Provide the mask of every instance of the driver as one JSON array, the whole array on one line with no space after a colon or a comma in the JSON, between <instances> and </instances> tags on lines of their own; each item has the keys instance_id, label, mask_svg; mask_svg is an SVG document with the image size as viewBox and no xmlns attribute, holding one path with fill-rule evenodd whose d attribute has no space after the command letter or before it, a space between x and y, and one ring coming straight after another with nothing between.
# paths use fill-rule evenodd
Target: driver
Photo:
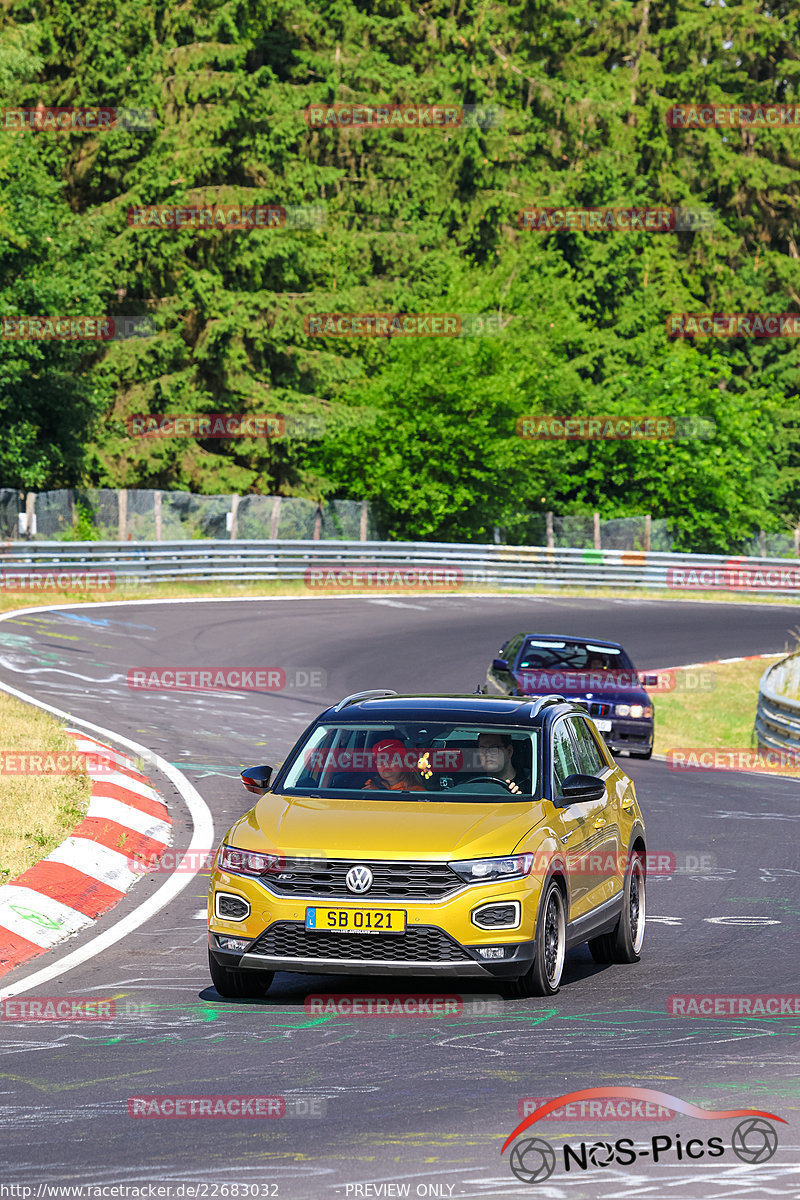
<instances>
[{"instance_id":1,"label":"driver","mask_svg":"<svg viewBox=\"0 0 800 1200\"><path fill-rule=\"evenodd\" d=\"M407 747L398 739L382 739L371 748L375 756L378 778L371 776L362 785L364 789L369 789L424 792L426 789L419 774L415 771L403 766L406 761Z\"/></svg>"},{"instance_id":2,"label":"driver","mask_svg":"<svg viewBox=\"0 0 800 1200\"><path fill-rule=\"evenodd\" d=\"M509 735L491 732L484 732L478 735L478 759L485 773L503 781L512 794L522 794L521 780L512 761L513 741Z\"/></svg>"}]
</instances>

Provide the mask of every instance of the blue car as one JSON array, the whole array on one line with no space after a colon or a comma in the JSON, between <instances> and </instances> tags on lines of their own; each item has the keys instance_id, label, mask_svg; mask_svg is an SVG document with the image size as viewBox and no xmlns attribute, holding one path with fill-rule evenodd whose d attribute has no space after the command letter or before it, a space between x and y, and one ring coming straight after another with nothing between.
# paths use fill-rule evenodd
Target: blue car
<instances>
[{"instance_id":1,"label":"blue car","mask_svg":"<svg viewBox=\"0 0 800 1200\"><path fill-rule=\"evenodd\" d=\"M614 755L626 750L632 757L650 759L653 748L654 722L652 701L643 686L638 672L620 644L598 639L521 632L505 642L487 672L486 694L515 696L557 694L583 705Z\"/></svg>"}]
</instances>

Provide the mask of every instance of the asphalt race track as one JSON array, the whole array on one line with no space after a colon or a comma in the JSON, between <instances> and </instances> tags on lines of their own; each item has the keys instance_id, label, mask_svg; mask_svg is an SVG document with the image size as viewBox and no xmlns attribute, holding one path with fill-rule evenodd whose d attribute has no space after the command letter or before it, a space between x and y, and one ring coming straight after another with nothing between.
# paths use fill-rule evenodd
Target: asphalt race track
<instances>
[{"instance_id":1,"label":"asphalt race track","mask_svg":"<svg viewBox=\"0 0 800 1200\"><path fill-rule=\"evenodd\" d=\"M352 1019L306 1015L303 998L315 992L373 991L491 993L491 985L466 982L434 989L426 982L279 975L266 1001L222 1002L206 975L205 870L169 904L123 941L26 995L114 997L146 1006L146 1013L99 1022L1 1023L0 1121L3 1184L202 1184L198 1196L234 1196L221 1185L276 1185L261 1192L283 1198L391 1196L704 1197L796 1197L800 1194L798 1018L678 1018L666 1016L666 999L674 993L796 993L800 877L798 781L731 772L676 773L658 761L620 760L636 781L651 849L713 856L700 871L649 881L645 955L638 966L597 967L583 946L570 954L561 991L553 1000L504 1001L502 1011L456 1018ZM503 640L522 629L604 636L622 641L640 669L782 650L798 620L796 606L498 597L400 597L86 606L0 621L0 679L23 692L145 745L185 771L213 813L215 843L249 803L237 777L242 766L281 760L312 715L352 690L385 686L404 692L473 692ZM753 1107L780 1114L778 1153L767 1162L746 1164L728 1150L721 1158L640 1157L634 1166L594 1165L534 1186L517 1181L499 1148L518 1122L518 1100L604 1085L647 1086L713 1109ZM282 667L314 680L271 693L154 693L130 689L126 673L133 667ZM301 1114L278 1120L140 1120L128 1116L128 1097L144 1095L284 1095ZM630 1137L645 1147L653 1135L729 1139L733 1123L680 1117L664 1122L544 1121L532 1131L558 1145ZM91 931L2 979L0 990L76 949L135 909L165 881L149 875ZM168 779L153 777L172 808L176 846L187 846L191 831L186 805Z\"/></svg>"}]
</instances>

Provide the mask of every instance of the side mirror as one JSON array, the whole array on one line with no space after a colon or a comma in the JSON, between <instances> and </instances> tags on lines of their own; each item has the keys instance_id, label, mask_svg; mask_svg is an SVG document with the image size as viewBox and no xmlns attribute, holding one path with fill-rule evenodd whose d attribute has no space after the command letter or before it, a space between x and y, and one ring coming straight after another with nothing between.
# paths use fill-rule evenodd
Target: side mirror
<instances>
[{"instance_id":1,"label":"side mirror","mask_svg":"<svg viewBox=\"0 0 800 1200\"><path fill-rule=\"evenodd\" d=\"M606 793L606 787L603 781L592 775L576 773L565 778L562 787L563 800L566 804L580 801L591 801L603 798Z\"/></svg>"},{"instance_id":2,"label":"side mirror","mask_svg":"<svg viewBox=\"0 0 800 1200\"><path fill-rule=\"evenodd\" d=\"M244 787L249 791L256 794L262 794L268 790L273 770L271 766L262 765L249 768L241 772L241 777Z\"/></svg>"},{"instance_id":3,"label":"side mirror","mask_svg":"<svg viewBox=\"0 0 800 1200\"><path fill-rule=\"evenodd\" d=\"M494 658L492 666L492 670L506 672L509 668L508 661L503 658Z\"/></svg>"}]
</instances>

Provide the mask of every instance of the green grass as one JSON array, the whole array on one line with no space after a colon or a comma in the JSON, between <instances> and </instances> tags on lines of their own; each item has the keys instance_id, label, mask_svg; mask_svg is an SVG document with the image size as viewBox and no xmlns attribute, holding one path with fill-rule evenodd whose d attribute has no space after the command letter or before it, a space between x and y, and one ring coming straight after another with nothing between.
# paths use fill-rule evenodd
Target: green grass
<instances>
[{"instance_id":1,"label":"green grass","mask_svg":"<svg viewBox=\"0 0 800 1200\"><path fill-rule=\"evenodd\" d=\"M777 655L773 658L725 664L711 668L715 688L701 693L679 689L688 672L676 672L677 687L672 693L654 694L655 718L655 752L661 754L675 748L755 748L753 732L758 694L758 684L765 669L783 656Z\"/></svg>"},{"instance_id":2,"label":"green grass","mask_svg":"<svg viewBox=\"0 0 800 1200\"><path fill-rule=\"evenodd\" d=\"M88 807L91 788L89 777L84 774L70 775L4 774L0 778L0 884L11 881L54 849L84 816ZM75 750L75 743L56 718L0 691L0 753L26 751L48 754Z\"/></svg>"},{"instance_id":3,"label":"green grass","mask_svg":"<svg viewBox=\"0 0 800 1200\"><path fill-rule=\"evenodd\" d=\"M33 606L85 603L99 603L124 600L153 600L178 598L275 597L303 597L311 599L324 599L351 594L347 589L324 591L308 588L303 580L289 581L217 582L170 582L150 584L146 581L121 584L112 591L99 595L65 591L18 593L0 593L0 613ZM621 598L678 601L682 600L737 604L747 603L774 604L797 603L789 594L770 595L753 593L715 591L679 592L667 589L625 588L600 587L594 588L541 586L526 588L509 588L476 584L446 591L438 590L383 588L368 589L370 595L402 595L407 597L477 594L502 595L534 595L554 598L565 597L583 597L596 599ZM353 594L366 594L366 590L353 589Z\"/></svg>"}]
</instances>

